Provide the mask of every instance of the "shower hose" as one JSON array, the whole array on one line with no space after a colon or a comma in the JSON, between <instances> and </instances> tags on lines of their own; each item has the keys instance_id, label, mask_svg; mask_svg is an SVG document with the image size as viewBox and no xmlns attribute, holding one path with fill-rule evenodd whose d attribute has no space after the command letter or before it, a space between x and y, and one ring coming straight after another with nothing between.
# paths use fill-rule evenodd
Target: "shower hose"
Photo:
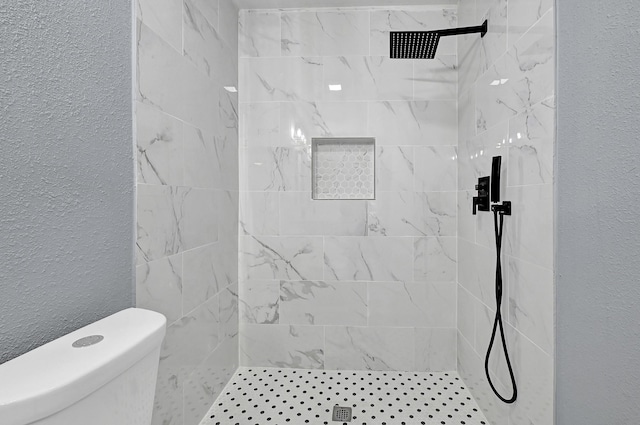
<instances>
[{"instance_id":1,"label":"shower hose","mask_svg":"<svg viewBox=\"0 0 640 425\"><path fill-rule=\"evenodd\" d=\"M505 403L510 404L514 403L517 398L517 386L508 351L505 337L501 310L503 286L502 277L502 273L501 254L504 214L496 208L493 208L496 245L497 256L495 284L496 304L496 311L491 338L485 359L485 371L490 387L498 398ZM489 370L489 361L496 335L498 330L500 331L501 340L512 385L513 391L512 397L508 399L502 396L495 387L492 381Z\"/></svg>"}]
</instances>

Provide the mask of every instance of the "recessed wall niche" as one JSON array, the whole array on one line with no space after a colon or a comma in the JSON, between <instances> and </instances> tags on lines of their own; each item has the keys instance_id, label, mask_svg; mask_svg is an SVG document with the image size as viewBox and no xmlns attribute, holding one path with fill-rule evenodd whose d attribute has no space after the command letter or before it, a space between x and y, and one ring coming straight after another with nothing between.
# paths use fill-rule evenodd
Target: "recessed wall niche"
<instances>
[{"instance_id":1,"label":"recessed wall niche","mask_svg":"<svg viewBox=\"0 0 640 425\"><path fill-rule=\"evenodd\" d=\"M312 197L316 200L368 200L375 199L375 138L312 138Z\"/></svg>"}]
</instances>

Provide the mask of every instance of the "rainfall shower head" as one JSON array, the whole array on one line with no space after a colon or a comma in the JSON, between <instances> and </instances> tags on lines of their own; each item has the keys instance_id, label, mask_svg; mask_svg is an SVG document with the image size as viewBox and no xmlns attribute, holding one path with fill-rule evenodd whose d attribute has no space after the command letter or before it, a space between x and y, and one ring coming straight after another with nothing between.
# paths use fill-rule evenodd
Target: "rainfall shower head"
<instances>
[{"instance_id":1,"label":"rainfall shower head","mask_svg":"<svg viewBox=\"0 0 640 425\"><path fill-rule=\"evenodd\" d=\"M390 32L390 57L393 59L434 59L437 48L441 37L474 33L481 33L481 38L487 33L488 23L486 20L481 26L440 30L434 31L394 31Z\"/></svg>"}]
</instances>

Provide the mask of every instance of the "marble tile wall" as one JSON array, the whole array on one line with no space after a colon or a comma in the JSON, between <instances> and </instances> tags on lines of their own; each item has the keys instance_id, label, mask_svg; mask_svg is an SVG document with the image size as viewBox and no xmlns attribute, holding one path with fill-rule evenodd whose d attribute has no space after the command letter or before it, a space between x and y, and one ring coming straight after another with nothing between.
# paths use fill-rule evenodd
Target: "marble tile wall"
<instances>
[{"instance_id":1,"label":"marble tile wall","mask_svg":"<svg viewBox=\"0 0 640 425\"><path fill-rule=\"evenodd\" d=\"M443 39L437 61L389 60L389 31L450 28L458 25L456 6L412 8L269 10L240 11L240 229L240 360L242 365L338 369L405 370L452 370L456 367L457 195L458 115L456 38ZM315 137L374 137L376 141L376 200L311 200L311 140ZM329 85L341 85L341 91L329 91Z\"/></svg>"},{"instance_id":2,"label":"marble tile wall","mask_svg":"<svg viewBox=\"0 0 640 425\"><path fill-rule=\"evenodd\" d=\"M224 86L237 86L237 11L229 0L137 0L137 78L136 82L137 164L137 306L162 312L168 319L167 335L162 349L153 420L153 425L190 425L199 423L238 365L238 94L225 91Z\"/></svg>"},{"instance_id":3,"label":"marble tile wall","mask_svg":"<svg viewBox=\"0 0 640 425\"><path fill-rule=\"evenodd\" d=\"M474 35L461 37L458 41L459 76L458 95L459 104L458 233L458 295L457 340L458 370L493 425L553 425L554 341L553 205L553 157L555 138L555 53L553 0L460 0L458 12L459 25L476 25L488 17L490 31L483 40ZM493 155L502 155L502 199L513 203L513 215L505 218L503 250L504 299L503 312L508 345L519 388L519 400L511 406L503 404L492 394L484 374L484 360L496 307L494 295L495 257L492 213L471 214L474 186L479 176L490 174ZM496 349L491 362L491 372L501 391L510 397L511 389L502 351Z\"/></svg>"}]
</instances>

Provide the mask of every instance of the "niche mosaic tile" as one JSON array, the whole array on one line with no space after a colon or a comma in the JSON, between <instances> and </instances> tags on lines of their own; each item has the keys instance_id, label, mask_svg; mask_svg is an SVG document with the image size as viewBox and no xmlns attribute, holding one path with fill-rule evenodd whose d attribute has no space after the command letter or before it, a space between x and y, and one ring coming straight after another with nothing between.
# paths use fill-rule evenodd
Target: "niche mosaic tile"
<instances>
[{"instance_id":1,"label":"niche mosaic tile","mask_svg":"<svg viewBox=\"0 0 640 425\"><path fill-rule=\"evenodd\" d=\"M312 150L312 185L313 199L319 200L334 199L356 200L375 199L375 140L371 138L314 138Z\"/></svg>"},{"instance_id":2,"label":"niche mosaic tile","mask_svg":"<svg viewBox=\"0 0 640 425\"><path fill-rule=\"evenodd\" d=\"M317 425L490 425L456 372L423 373L403 372L343 371L260 368L239 368L200 425L261 425L266 424L283 425L287 424L298 425L310 424ZM333 421L334 406L351 409L352 416L349 422Z\"/></svg>"}]
</instances>

